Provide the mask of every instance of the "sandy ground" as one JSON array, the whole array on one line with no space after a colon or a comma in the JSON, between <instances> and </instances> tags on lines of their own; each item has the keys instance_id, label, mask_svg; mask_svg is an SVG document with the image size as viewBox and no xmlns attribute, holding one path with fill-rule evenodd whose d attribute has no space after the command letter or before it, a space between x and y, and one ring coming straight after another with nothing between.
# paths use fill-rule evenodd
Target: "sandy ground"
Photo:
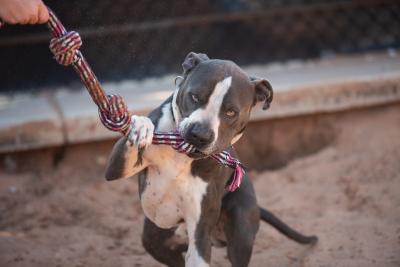
<instances>
[{"instance_id":1,"label":"sandy ground","mask_svg":"<svg viewBox=\"0 0 400 267\"><path fill-rule=\"evenodd\" d=\"M260 205L267 207L291 225L305 233L319 235L320 242L313 247L299 245L289 240L264 223L260 227L250 266L347 266L400 266L400 106L393 106L342 116L335 127L339 132L333 144L315 154L294 160L279 170L253 174ZM77 154L66 156L60 168L51 172L30 172L14 174L1 173L0 182L0 266L159 266L142 248L140 239L143 217L138 199L135 178L106 183L100 175L104 166L104 156L97 157L95 164L83 165L84 159ZM213 249L213 266L229 266L223 249Z\"/></svg>"}]
</instances>

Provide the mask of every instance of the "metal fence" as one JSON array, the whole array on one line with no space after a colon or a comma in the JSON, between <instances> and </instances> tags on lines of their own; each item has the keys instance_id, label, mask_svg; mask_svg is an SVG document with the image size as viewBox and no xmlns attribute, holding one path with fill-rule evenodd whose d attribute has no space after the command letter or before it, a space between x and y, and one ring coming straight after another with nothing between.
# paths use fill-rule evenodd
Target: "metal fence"
<instances>
[{"instance_id":1,"label":"metal fence","mask_svg":"<svg viewBox=\"0 0 400 267\"><path fill-rule=\"evenodd\" d=\"M351 53L400 47L400 1L301 0L208 0L159 0L155 1L103 0L45 1L56 12L68 29L79 31L83 37L84 45L82 50L98 75L103 80L136 79L180 71L180 63L189 51L206 52L210 57L231 59L241 65L298 59L314 58L339 53ZM31 87L50 87L56 85L64 85L73 86L78 80L71 70L57 65L48 50L49 36L44 26L6 26L0 33L0 91L17 90L25 90Z\"/></svg>"}]
</instances>

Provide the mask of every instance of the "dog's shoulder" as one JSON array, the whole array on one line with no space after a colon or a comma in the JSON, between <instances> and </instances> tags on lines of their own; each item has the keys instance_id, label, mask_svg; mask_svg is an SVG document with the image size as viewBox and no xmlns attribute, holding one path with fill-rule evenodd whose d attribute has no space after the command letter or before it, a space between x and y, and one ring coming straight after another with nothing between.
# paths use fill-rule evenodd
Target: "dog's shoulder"
<instances>
[{"instance_id":1,"label":"dog's shoulder","mask_svg":"<svg viewBox=\"0 0 400 267\"><path fill-rule=\"evenodd\" d=\"M162 104L148 114L148 116L153 123L156 129L158 130L158 129L161 125L166 118L165 117L167 116L169 120L173 120L172 112L171 109L171 105L173 97L172 95L166 99Z\"/></svg>"}]
</instances>

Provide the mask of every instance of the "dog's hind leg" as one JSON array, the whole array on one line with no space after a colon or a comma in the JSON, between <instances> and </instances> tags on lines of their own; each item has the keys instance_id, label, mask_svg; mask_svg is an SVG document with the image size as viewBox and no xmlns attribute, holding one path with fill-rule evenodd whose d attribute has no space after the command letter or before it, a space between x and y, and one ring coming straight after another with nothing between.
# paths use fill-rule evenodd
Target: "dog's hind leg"
<instances>
[{"instance_id":1,"label":"dog's hind leg","mask_svg":"<svg viewBox=\"0 0 400 267\"><path fill-rule=\"evenodd\" d=\"M257 216L257 212L253 209L249 211L241 207L237 207L227 212L227 219L225 222L224 230L226 237L228 258L231 263L233 267L245 267L249 264L252 252L252 250L256 234L258 230L259 223L251 217L258 217ZM255 213L254 216L250 213Z\"/></svg>"},{"instance_id":2,"label":"dog's hind leg","mask_svg":"<svg viewBox=\"0 0 400 267\"><path fill-rule=\"evenodd\" d=\"M173 267L185 267L185 262L182 253L187 250L187 245L180 242L176 242L175 237L175 228L171 229L162 229L158 227L153 223L149 219L145 218L144 227L142 237L142 242L144 247L149 254L158 261L168 266Z\"/></svg>"}]
</instances>

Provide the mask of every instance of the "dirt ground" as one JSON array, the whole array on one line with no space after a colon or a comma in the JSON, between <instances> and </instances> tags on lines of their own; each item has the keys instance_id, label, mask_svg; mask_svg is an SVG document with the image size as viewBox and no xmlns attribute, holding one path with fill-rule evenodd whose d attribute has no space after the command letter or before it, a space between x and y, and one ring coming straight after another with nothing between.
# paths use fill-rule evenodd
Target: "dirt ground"
<instances>
[{"instance_id":1,"label":"dirt ground","mask_svg":"<svg viewBox=\"0 0 400 267\"><path fill-rule=\"evenodd\" d=\"M281 235L268 225L262 223L254 248L251 266L341 266L345 267L360 266L400 266L400 105L355 112L340 117L335 128L338 132L334 142L317 153L291 161L288 165L278 170L259 173L252 173L260 205L268 208L289 224L305 233L318 235L320 240L314 247L299 245ZM14 174L3 171L0 178L0 266L140 266L161 266L142 249L140 239L143 218L134 178L110 182L106 182L101 176L107 153L92 156L89 165L87 154L74 152L66 155L59 167L52 171L19 172ZM229 266L224 249L214 249L212 266Z\"/></svg>"}]
</instances>

